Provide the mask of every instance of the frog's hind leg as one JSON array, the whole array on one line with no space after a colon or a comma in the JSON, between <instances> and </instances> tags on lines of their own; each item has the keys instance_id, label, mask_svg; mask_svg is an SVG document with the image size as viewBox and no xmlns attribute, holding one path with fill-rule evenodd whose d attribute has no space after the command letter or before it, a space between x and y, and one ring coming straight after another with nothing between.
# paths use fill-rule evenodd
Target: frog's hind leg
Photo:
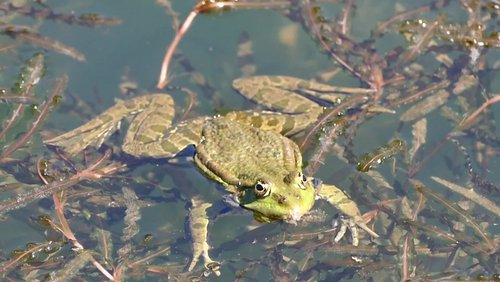
<instances>
[{"instance_id":1,"label":"frog's hind leg","mask_svg":"<svg viewBox=\"0 0 500 282\"><path fill-rule=\"evenodd\" d=\"M136 114L147 108L151 101L158 100L162 101L173 108L173 102L170 96L162 94L153 94L155 95L142 96L132 99L124 101L120 100L114 105L98 116L77 128L51 139L43 141L46 144L60 147L71 156L79 153L89 146L100 147L105 140L120 127L121 121L128 116Z\"/></svg>"},{"instance_id":2,"label":"frog's hind leg","mask_svg":"<svg viewBox=\"0 0 500 282\"><path fill-rule=\"evenodd\" d=\"M312 84L320 88L317 84L322 86L323 88L328 86L288 76L253 76L237 79L233 81L233 88L246 98L274 112L261 112L262 116L266 119L266 126L272 125L271 130L279 132L284 135L292 135L303 130L308 126L316 121L323 111L323 107L305 95L301 94L306 87ZM257 121L257 117L252 117L252 126Z\"/></svg>"},{"instance_id":3,"label":"frog's hind leg","mask_svg":"<svg viewBox=\"0 0 500 282\"><path fill-rule=\"evenodd\" d=\"M201 117L181 122L171 128L171 121L164 116L155 111L154 113L144 112L134 118L127 133L123 146L123 151L128 154L138 157L169 158L174 156L191 144L196 145L200 141L201 131L204 123L210 117Z\"/></svg>"},{"instance_id":4,"label":"frog's hind leg","mask_svg":"<svg viewBox=\"0 0 500 282\"><path fill-rule=\"evenodd\" d=\"M142 111L138 112L131 121L123 142L122 148L125 153L138 157L147 157L151 155L151 152L156 152L154 146L155 143L163 139L165 132L172 126L172 120L175 115L174 103L171 97L167 95L158 95L154 98L152 94L144 97L150 97L148 105L143 108Z\"/></svg>"},{"instance_id":5,"label":"frog's hind leg","mask_svg":"<svg viewBox=\"0 0 500 282\"><path fill-rule=\"evenodd\" d=\"M318 104L304 96L297 93L298 90L304 89L312 84L323 85L294 77L284 76L254 76L237 79L233 81L233 87L242 95L246 98L264 106L271 110L286 113L303 113L316 110L315 106L321 108Z\"/></svg>"},{"instance_id":6,"label":"frog's hind leg","mask_svg":"<svg viewBox=\"0 0 500 282\"><path fill-rule=\"evenodd\" d=\"M315 121L316 116L315 114L311 117L309 113L294 115L296 114L284 114L279 112L263 111L250 111L237 111L231 112L225 115L225 118L265 130L277 132L285 136L291 136L302 131L310 125L311 121Z\"/></svg>"},{"instance_id":7,"label":"frog's hind leg","mask_svg":"<svg viewBox=\"0 0 500 282\"><path fill-rule=\"evenodd\" d=\"M304 79L288 76L258 76L244 77L233 81L233 87L246 98L274 110L289 113L300 113L310 111L311 107L318 107L318 102L334 105L341 103L346 98L346 94L361 94L368 95L375 92L371 89L346 87L339 87Z\"/></svg>"}]
</instances>

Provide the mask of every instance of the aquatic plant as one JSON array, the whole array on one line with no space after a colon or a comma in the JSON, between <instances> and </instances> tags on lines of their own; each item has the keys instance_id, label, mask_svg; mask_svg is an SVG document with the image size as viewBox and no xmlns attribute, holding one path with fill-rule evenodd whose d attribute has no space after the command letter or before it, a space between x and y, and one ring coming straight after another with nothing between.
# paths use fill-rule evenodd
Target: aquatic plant
<instances>
[{"instance_id":1,"label":"aquatic plant","mask_svg":"<svg viewBox=\"0 0 500 282\"><path fill-rule=\"evenodd\" d=\"M142 280L154 278L184 281L203 281L220 272L224 279L264 279L280 281L347 280L385 279L390 281L425 280L498 279L498 220L500 216L496 167L500 150L497 125L499 93L497 80L499 64L498 14L500 7L495 1L458 1L436 0L423 4L411 4L399 0L378 24L359 27L359 18L373 7L352 1L201 1L190 10L184 22L179 21L178 3L159 0L157 6L164 8L175 34L167 47L157 87L185 93L186 105L181 121L197 115L197 104L211 104L210 114L224 113L228 90L221 89L204 67L216 62L199 62L190 58L179 44L195 21L203 28L204 14L235 14L234 21L246 9L271 9L305 31L315 43L322 60L332 60L331 66L317 71L323 87L312 87L307 83L281 90L317 98L330 97L320 118L306 133L293 136L303 151L307 173L323 177L324 183L334 183L344 188L366 213L362 216L381 237L372 240L360 233L360 245L355 247L344 241L332 245L338 226L328 224L333 210L321 205L296 225L271 224L248 226L234 238L218 237L209 254L223 261L188 271L188 245L191 239L181 227L186 224L184 206L194 207L192 213L208 207L197 201L194 178L181 157L164 161L131 159L120 152L114 136L99 149L81 149L82 153L70 157L57 148L41 148L39 139L57 134L60 129L50 122L50 113L60 109L88 120L99 106L64 92L68 77L44 76L46 52L19 56L28 61L14 67L19 74L1 91L0 100L8 111L1 124L0 180L2 225L14 218L29 221L40 240L2 251L5 255L0 263L0 274L7 279L75 279ZM93 27L113 25L121 21L90 13L61 13L39 0L36 4L14 5L10 2L0 4L3 15ZM6 52L20 54L19 47L28 41L36 49L53 50L82 61L83 53L40 32L35 25L27 27L7 21L0 28L15 43L0 48L0 56ZM229 70L249 76L266 70L250 47L253 37L242 27L242 46L227 58L243 54L244 60ZM230 199L221 200L217 197L208 213L210 218L226 220L223 216L231 210ZM172 85L183 74L172 66L179 65L204 95L201 100L188 87ZM122 82L125 96L137 95L142 89L128 79L134 79L132 71ZM157 227L146 224L155 219L148 210L153 206L167 206ZM360 37L359 28L371 30L370 35ZM344 97L340 104L334 101L340 92ZM173 218L178 208L182 218ZM216 228L227 228L216 222ZM228 229L237 229L230 223Z\"/></svg>"}]
</instances>

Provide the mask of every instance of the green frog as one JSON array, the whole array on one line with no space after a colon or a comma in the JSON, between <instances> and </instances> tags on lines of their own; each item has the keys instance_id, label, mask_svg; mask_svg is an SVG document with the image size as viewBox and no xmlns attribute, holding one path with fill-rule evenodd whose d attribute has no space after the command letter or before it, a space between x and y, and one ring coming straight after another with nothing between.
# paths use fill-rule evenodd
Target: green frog
<instances>
[{"instance_id":1,"label":"green frog","mask_svg":"<svg viewBox=\"0 0 500 282\"><path fill-rule=\"evenodd\" d=\"M99 116L71 131L46 141L49 145L62 147L71 156L90 146L99 147L106 138L118 128L123 118L133 116L122 147L124 152L136 157L171 158L191 144L195 146L194 163L209 178L222 184L228 192L233 194L240 206L253 212L255 219L261 222L280 220L293 223L297 221L312 208L316 199L325 199L346 216L342 226L334 239L337 243L344 235L347 228L351 230L353 245L358 245L357 226L375 237L379 236L365 224L356 204L341 190L333 185L322 185L316 188L313 179L302 174L302 156L298 146L287 137L303 130L317 120L323 112L323 107L312 100L319 100L339 104L344 97L336 87L286 76L254 76L234 80L233 87L245 97L269 109L231 112L223 116L199 117L172 125L174 114L174 102L170 95L154 94L118 102ZM205 210L211 205L196 198L192 199L190 222L194 253L187 270L192 270L202 256L206 267L213 269L214 262L208 255L207 231L208 223Z\"/></svg>"}]
</instances>

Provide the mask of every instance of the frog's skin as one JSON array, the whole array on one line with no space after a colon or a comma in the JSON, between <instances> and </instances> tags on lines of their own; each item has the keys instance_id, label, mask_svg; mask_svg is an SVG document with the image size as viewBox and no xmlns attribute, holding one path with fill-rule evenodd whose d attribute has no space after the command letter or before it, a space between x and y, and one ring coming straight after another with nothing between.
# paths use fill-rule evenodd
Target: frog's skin
<instances>
[{"instance_id":1,"label":"frog's skin","mask_svg":"<svg viewBox=\"0 0 500 282\"><path fill-rule=\"evenodd\" d=\"M304 96L310 96L333 103L339 103L343 96L337 93L338 88L285 76L256 76L234 80L233 87L246 97L273 111L239 111L216 117L201 117L182 122L172 128L172 120L174 116L174 104L170 95L156 94L138 97L127 101L118 101L115 105L87 123L67 133L46 141L46 144L62 147L68 154L74 155L90 145L99 147L108 135L118 128L121 120L129 116L134 116L125 137L123 151L136 157L170 158L189 145L195 145L194 163L207 177L220 183L232 194L242 207L252 211L257 221L268 222L275 220L295 222L311 209L316 198L321 198L326 200L348 217L334 241L339 241L348 227L351 231L354 246L358 244L357 225L374 237L379 236L366 226L355 203L340 189L332 185L322 185L320 189L315 190L311 179L302 174L302 157L298 146L291 140L285 137L299 132L318 119L324 108ZM198 198L191 211L191 231L193 238L194 256L188 270L193 269L201 255L204 259L206 265L213 261L208 256L206 209L209 205L200 205Z\"/></svg>"}]
</instances>

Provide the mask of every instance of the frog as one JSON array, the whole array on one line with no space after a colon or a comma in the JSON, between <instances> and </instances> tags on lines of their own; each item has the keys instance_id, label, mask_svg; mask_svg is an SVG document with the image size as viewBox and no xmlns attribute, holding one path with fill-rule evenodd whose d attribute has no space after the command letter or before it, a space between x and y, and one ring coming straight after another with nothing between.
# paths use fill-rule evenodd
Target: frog
<instances>
[{"instance_id":1,"label":"frog","mask_svg":"<svg viewBox=\"0 0 500 282\"><path fill-rule=\"evenodd\" d=\"M60 147L71 157L89 146L100 147L107 137L118 129L122 120L133 116L121 147L124 153L137 158L172 158L189 146L194 146L193 160L196 167L209 179L221 184L224 188L242 208L250 210L257 221L266 223L280 220L290 223L296 223L311 210L318 199L325 200L339 210L344 216L334 242L340 242L347 230L351 230L352 244L358 246L358 226L374 238L380 236L367 226L356 203L341 189L331 184L318 185L314 178L303 174L302 155L298 146L290 137L301 132L318 120L325 108L316 101L324 101L333 104L341 103L345 96L337 87L288 76L251 76L233 80L233 88L247 99L266 109L256 109L232 111L223 115L197 117L174 124L175 108L172 96L161 93L145 95L126 100L121 100L98 116L79 127L68 132L44 141L47 145ZM217 262L210 258L207 240L208 226L206 211L212 204L204 202L198 196L191 198L192 206L189 217L193 245L193 256L187 268L191 272L202 257L205 267L217 272Z\"/></svg>"}]
</instances>

